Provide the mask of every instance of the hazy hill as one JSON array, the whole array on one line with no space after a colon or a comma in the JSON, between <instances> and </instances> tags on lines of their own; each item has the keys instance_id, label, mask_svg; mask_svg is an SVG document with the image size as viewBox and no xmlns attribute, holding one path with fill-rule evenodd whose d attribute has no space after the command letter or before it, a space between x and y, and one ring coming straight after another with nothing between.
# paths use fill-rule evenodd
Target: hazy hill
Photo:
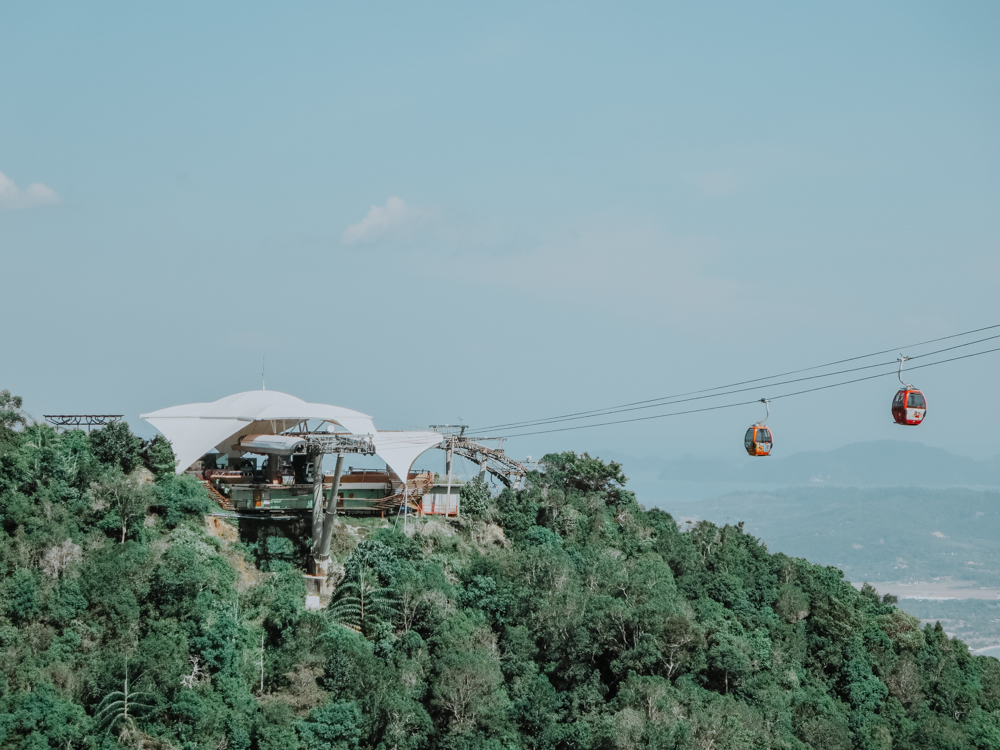
<instances>
[{"instance_id":1,"label":"hazy hill","mask_svg":"<svg viewBox=\"0 0 1000 750\"><path fill-rule=\"evenodd\" d=\"M979 461L914 442L886 440L851 444L831 451L814 451L797 453L785 458L769 458L738 463L715 459L684 458L662 461L659 479L671 481L739 482L787 485L893 486L1000 486L1000 457L987 461Z\"/></svg>"},{"instance_id":2,"label":"hazy hill","mask_svg":"<svg viewBox=\"0 0 1000 750\"><path fill-rule=\"evenodd\" d=\"M666 509L677 517L705 518L716 523L745 522L745 531L765 540L770 551L805 557L820 564L837 565L852 581L926 581L947 576L975 586L999 586L1000 578L1000 492L964 489L811 487L806 486L763 492L735 493L714 499L688 503L671 503Z\"/></svg>"}]
</instances>

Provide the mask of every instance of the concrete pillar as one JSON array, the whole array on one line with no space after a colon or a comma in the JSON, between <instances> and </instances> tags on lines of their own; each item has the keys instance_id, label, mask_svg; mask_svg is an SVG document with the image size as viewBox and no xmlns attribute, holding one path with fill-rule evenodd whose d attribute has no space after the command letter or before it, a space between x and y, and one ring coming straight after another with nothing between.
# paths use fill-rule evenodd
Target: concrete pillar
<instances>
[{"instance_id":1,"label":"concrete pillar","mask_svg":"<svg viewBox=\"0 0 1000 750\"><path fill-rule=\"evenodd\" d=\"M448 447L446 451L446 470L447 474L446 505L445 513L446 517L451 513L452 500L451 499L452 476L453 456L453 452L454 448L453 441L449 441Z\"/></svg>"},{"instance_id":2,"label":"concrete pillar","mask_svg":"<svg viewBox=\"0 0 1000 750\"><path fill-rule=\"evenodd\" d=\"M280 482L280 459L277 455L269 454L266 459L267 463L267 472L265 478L267 484L274 484L276 480Z\"/></svg>"},{"instance_id":3,"label":"concrete pillar","mask_svg":"<svg viewBox=\"0 0 1000 750\"><path fill-rule=\"evenodd\" d=\"M331 540L337 512L337 499L344 460L344 454L339 453L337 457L330 502L323 517L322 530L320 541L318 545L314 550L314 554L318 573L320 569L324 575L328 572L329 557Z\"/></svg>"},{"instance_id":4,"label":"concrete pillar","mask_svg":"<svg viewBox=\"0 0 1000 750\"><path fill-rule=\"evenodd\" d=\"M314 552L318 549L321 540L323 528L323 476L322 465L323 453L317 453L313 458L313 496L312 519L312 543L311 547Z\"/></svg>"},{"instance_id":5,"label":"concrete pillar","mask_svg":"<svg viewBox=\"0 0 1000 750\"><path fill-rule=\"evenodd\" d=\"M404 523L403 532L405 536L407 528L408 508L408 485L404 484L403 497L403 517Z\"/></svg>"}]
</instances>

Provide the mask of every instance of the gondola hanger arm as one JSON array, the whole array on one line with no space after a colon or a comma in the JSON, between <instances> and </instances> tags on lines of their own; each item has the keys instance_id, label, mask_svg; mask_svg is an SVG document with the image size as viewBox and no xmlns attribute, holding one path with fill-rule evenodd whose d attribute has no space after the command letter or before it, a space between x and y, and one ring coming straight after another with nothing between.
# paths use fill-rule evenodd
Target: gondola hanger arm
<instances>
[{"instance_id":1,"label":"gondola hanger arm","mask_svg":"<svg viewBox=\"0 0 1000 750\"><path fill-rule=\"evenodd\" d=\"M903 363L911 359L901 353L897 360L899 363L898 378L901 384L907 389L913 389L914 386L902 380L901 374Z\"/></svg>"},{"instance_id":2,"label":"gondola hanger arm","mask_svg":"<svg viewBox=\"0 0 1000 750\"><path fill-rule=\"evenodd\" d=\"M757 423L763 426L769 418L769 406L770 400L766 398L763 398L759 401L765 405L767 412L764 420Z\"/></svg>"}]
</instances>

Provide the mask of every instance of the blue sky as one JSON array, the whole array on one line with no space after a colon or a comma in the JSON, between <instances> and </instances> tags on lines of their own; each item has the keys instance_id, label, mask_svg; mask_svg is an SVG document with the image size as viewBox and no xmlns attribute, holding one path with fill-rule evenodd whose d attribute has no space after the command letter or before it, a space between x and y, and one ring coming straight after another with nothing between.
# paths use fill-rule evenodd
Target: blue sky
<instances>
[{"instance_id":1,"label":"blue sky","mask_svg":"<svg viewBox=\"0 0 1000 750\"><path fill-rule=\"evenodd\" d=\"M5 4L0 12L0 265L2 269L0 385L24 396L30 412L123 412L139 429L138 413L258 387L261 356L267 350L268 387L365 411L389 429L459 421L477 426L598 407L750 378L1000 322L1000 231L1000 7L993 3L907 3L812 5L793 3L608 4L303 4ZM888 379L781 402L771 417L780 454L882 438L912 439L982 458L1000 453L983 388L996 384L1000 356L992 355L920 373L931 411L919 431L893 427L887 410L895 388ZM740 456L742 433L759 411L751 408L515 440L508 445L515 456L567 449L646 455Z\"/></svg>"}]
</instances>

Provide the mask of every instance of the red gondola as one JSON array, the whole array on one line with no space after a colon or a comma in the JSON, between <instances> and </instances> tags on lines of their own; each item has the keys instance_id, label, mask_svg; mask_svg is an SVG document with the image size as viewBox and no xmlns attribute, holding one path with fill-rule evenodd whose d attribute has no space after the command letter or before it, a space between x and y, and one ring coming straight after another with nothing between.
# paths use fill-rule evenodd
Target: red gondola
<instances>
[{"instance_id":1,"label":"red gondola","mask_svg":"<svg viewBox=\"0 0 1000 750\"><path fill-rule=\"evenodd\" d=\"M744 442L745 448L750 456L766 456L770 454L773 446L773 436L769 428L764 424L769 416L769 401L766 399L761 399L767 408L767 415L763 421L756 423L749 428L746 433Z\"/></svg>"},{"instance_id":2,"label":"red gondola","mask_svg":"<svg viewBox=\"0 0 1000 750\"><path fill-rule=\"evenodd\" d=\"M899 363L899 378L904 387L897 392L893 400L891 410L894 421L901 425L918 425L922 423L926 415L926 399L920 390L902 380L901 375L902 363L910 359L900 354Z\"/></svg>"}]
</instances>

